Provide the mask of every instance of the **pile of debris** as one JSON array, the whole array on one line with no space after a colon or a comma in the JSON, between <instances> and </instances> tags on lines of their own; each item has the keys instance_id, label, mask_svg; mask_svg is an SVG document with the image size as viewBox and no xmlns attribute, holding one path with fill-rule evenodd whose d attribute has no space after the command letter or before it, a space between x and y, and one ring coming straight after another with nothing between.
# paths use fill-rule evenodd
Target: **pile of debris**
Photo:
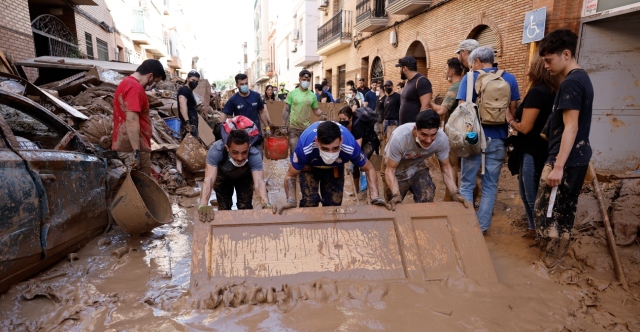
<instances>
[{"instance_id":1,"label":"pile of debris","mask_svg":"<svg viewBox=\"0 0 640 332\"><path fill-rule=\"evenodd\" d=\"M24 95L52 112L86 137L88 141L103 151L111 148L113 128L113 106L115 90L120 82L129 74L135 71L136 64L125 70L120 70L124 64L119 64L118 71L94 65L88 70L73 70L71 75L56 81L43 83L42 70L57 70L55 77L64 77L65 70L60 68L61 64L71 65L72 58L67 63L65 59L51 62L51 67L43 67L44 61L37 61L41 71L41 77L35 82L37 86L18 76L15 71L5 70L6 74L0 74L0 89L9 92ZM147 92L153 128L152 141L152 174L169 193L185 185L187 181L202 176L201 174L180 174L175 151L181 142L181 137L175 127L171 129L165 120L178 119L177 90L184 85L184 80L167 72L167 80L157 83L153 90ZM200 117L199 129L202 141L208 146L214 142L213 128L219 121L221 113L210 106L211 98L211 85L204 78L194 92Z\"/></svg>"}]
</instances>

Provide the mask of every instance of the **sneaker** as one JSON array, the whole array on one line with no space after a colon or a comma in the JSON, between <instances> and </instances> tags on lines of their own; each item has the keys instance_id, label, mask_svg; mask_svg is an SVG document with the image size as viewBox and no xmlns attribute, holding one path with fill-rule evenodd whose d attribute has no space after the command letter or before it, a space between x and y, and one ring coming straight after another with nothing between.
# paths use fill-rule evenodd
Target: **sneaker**
<instances>
[{"instance_id":1,"label":"sneaker","mask_svg":"<svg viewBox=\"0 0 640 332\"><path fill-rule=\"evenodd\" d=\"M535 240L537 238L537 234L535 230L530 229L526 231L526 232L522 237L522 238L527 239Z\"/></svg>"}]
</instances>

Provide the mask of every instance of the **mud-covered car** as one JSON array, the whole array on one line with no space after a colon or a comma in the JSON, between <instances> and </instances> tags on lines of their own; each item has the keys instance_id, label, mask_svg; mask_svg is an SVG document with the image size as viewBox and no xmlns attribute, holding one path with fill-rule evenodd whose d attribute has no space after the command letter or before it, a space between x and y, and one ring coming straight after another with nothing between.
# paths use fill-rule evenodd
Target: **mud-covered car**
<instances>
[{"instance_id":1,"label":"mud-covered car","mask_svg":"<svg viewBox=\"0 0 640 332\"><path fill-rule=\"evenodd\" d=\"M108 223L105 180L107 166L103 158L99 157L93 146L80 134L54 114L25 96L0 90L0 178L3 182L0 186L0 293L4 292L14 283L23 280L80 248L103 231Z\"/></svg>"}]
</instances>

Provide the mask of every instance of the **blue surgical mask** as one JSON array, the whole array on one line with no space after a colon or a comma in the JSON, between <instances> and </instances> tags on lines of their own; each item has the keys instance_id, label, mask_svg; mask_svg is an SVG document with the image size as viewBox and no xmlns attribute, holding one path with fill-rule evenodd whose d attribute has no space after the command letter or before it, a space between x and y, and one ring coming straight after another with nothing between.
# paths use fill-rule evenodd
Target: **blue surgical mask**
<instances>
[{"instance_id":1,"label":"blue surgical mask","mask_svg":"<svg viewBox=\"0 0 640 332\"><path fill-rule=\"evenodd\" d=\"M249 88L248 85L244 85L240 86L240 92L244 94L248 93L249 92Z\"/></svg>"},{"instance_id":2,"label":"blue surgical mask","mask_svg":"<svg viewBox=\"0 0 640 332\"><path fill-rule=\"evenodd\" d=\"M308 81L302 81L300 85L302 89L308 89L310 85L310 82Z\"/></svg>"}]
</instances>

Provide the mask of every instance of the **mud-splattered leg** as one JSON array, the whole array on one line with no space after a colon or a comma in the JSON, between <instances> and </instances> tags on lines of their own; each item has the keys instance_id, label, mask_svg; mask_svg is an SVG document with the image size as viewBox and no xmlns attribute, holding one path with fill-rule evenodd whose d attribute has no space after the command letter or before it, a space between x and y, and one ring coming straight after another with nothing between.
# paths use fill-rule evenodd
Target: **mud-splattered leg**
<instances>
[{"instance_id":1,"label":"mud-splattered leg","mask_svg":"<svg viewBox=\"0 0 640 332\"><path fill-rule=\"evenodd\" d=\"M234 189L234 185L232 180L226 179L224 177L218 176L215 181L213 188L216 194L216 198L218 203L218 210L231 210L233 203L232 198Z\"/></svg>"},{"instance_id":2,"label":"mud-splattered leg","mask_svg":"<svg viewBox=\"0 0 640 332\"><path fill-rule=\"evenodd\" d=\"M233 181L235 187L237 199L237 206L238 210L253 209L252 201L253 197L253 179L251 175L247 175L239 178Z\"/></svg>"},{"instance_id":3,"label":"mud-splattered leg","mask_svg":"<svg viewBox=\"0 0 640 332\"><path fill-rule=\"evenodd\" d=\"M300 201L300 207L318 207L321 200L319 192L319 184L320 180L316 172L321 171L318 169L312 168L308 170L304 170L300 173L298 177L300 182L300 186L302 197Z\"/></svg>"},{"instance_id":4,"label":"mud-splattered leg","mask_svg":"<svg viewBox=\"0 0 640 332\"><path fill-rule=\"evenodd\" d=\"M298 141L303 131L303 130L293 128L289 128L288 136L290 152L292 153L294 151Z\"/></svg>"},{"instance_id":5,"label":"mud-splattered leg","mask_svg":"<svg viewBox=\"0 0 640 332\"><path fill-rule=\"evenodd\" d=\"M546 180L553 167L551 164L547 164L543 170L541 177L538 193L534 210L535 216L536 231L541 239L541 258L547 267L552 267L564 259L565 255L570 243L577 205L578 198L584 181L588 166L565 167L562 180L558 188L552 210L551 217L547 217L550 201L552 188L546 186Z\"/></svg>"},{"instance_id":6,"label":"mud-splattered leg","mask_svg":"<svg viewBox=\"0 0 640 332\"><path fill-rule=\"evenodd\" d=\"M340 206L342 202L344 186L344 166L321 170L320 185L320 191L322 198L322 202L323 206Z\"/></svg>"},{"instance_id":7,"label":"mud-splattered leg","mask_svg":"<svg viewBox=\"0 0 640 332\"><path fill-rule=\"evenodd\" d=\"M429 202L433 202L435 194L435 186L430 175L429 168L425 168L416 172L409 181L411 189L414 195L414 202L419 203Z\"/></svg>"}]
</instances>

